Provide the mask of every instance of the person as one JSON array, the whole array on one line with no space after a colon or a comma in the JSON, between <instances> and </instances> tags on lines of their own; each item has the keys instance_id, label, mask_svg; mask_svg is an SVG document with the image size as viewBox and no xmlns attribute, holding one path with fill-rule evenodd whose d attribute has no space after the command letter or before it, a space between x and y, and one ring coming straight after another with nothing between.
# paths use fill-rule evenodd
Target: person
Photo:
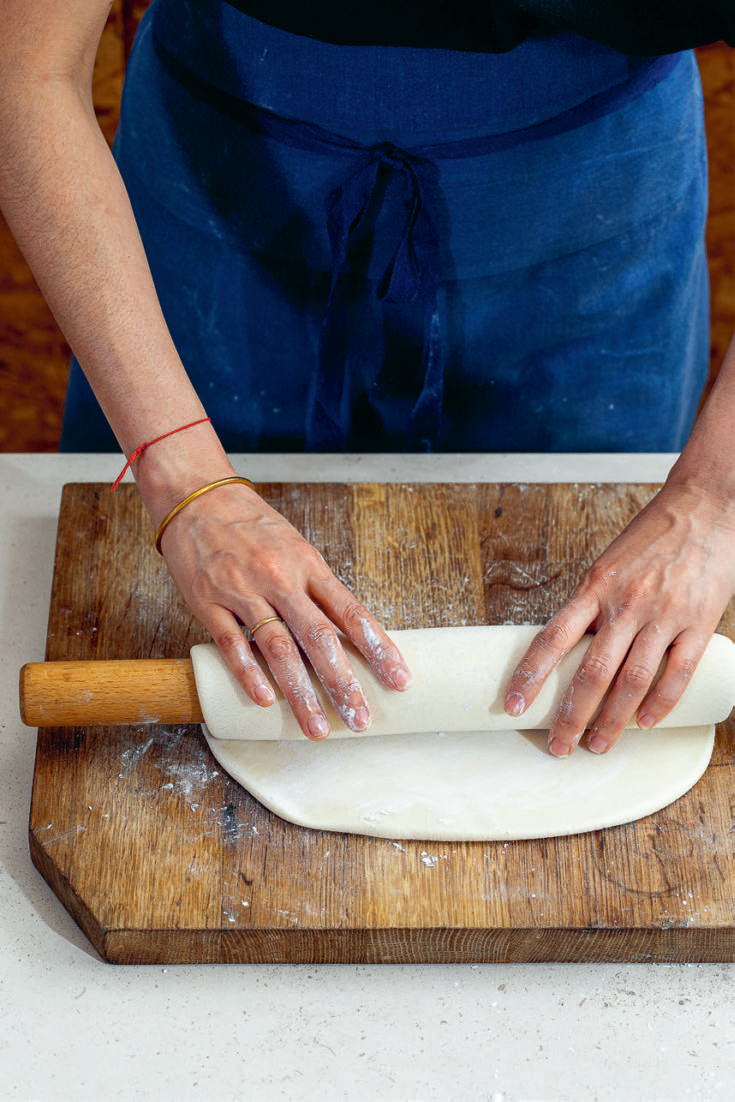
<instances>
[{"instance_id":1,"label":"person","mask_svg":"<svg viewBox=\"0 0 735 1102\"><path fill-rule=\"evenodd\" d=\"M552 668L588 628L596 633L550 731L550 750L561 757L575 748L607 689L610 693L588 736L589 748L604 753L634 715L642 728L660 721L682 693L735 587L735 346L731 345L710 398L692 429L707 364L707 283L702 237L706 197L700 87L690 47L722 37L735 41L735 15L726 2L589 5L546 1L387 3L155 0L142 24L129 65L114 161L95 123L90 76L110 0L7 0L0 13L0 205L74 351L62 447L84 451L120 447L135 458L135 476L174 581L249 695L264 707L274 700L273 687L252 655L254 638L307 738L324 738L330 727L301 657L309 659L345 724L358 732L370 724L368 703L339 642L341 631L364 653L383 682L404 691L411 674L379 622L332 574L322 556L234 472L225 450L683 450L660 493L604 552L535 641L510 680L505 707L515 717L531 703Z\"/></svg>"}]
</instances>

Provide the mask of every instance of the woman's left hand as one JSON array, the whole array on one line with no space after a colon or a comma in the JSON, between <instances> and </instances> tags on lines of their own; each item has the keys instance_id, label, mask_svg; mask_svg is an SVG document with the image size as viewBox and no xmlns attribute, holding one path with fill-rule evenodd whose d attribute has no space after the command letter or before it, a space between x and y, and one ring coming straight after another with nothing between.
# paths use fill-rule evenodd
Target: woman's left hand
<instances>
[{"instance_id":1,"label":"woman's left hand","mask_svg":"<svg viewBox=\"0 0 735 1102\"><path fill-rule=\"evenodd\" d=\"M707 490L671 479L589 569L567 603L538 634L510 679L505 700L506 711L517 717L533 702L552 669L588 630L596 633L564 696L549 735L551 753L563 757L574 750L591 721L587 747L597 753L607 752L636 714L639 728L653 727L672 709L687 685L735 589L735 507ZM652 684L663 659L666 668L653 688ZM609 694L597 718L592 719L609 689Z\"/></svg>"}]
</instances>

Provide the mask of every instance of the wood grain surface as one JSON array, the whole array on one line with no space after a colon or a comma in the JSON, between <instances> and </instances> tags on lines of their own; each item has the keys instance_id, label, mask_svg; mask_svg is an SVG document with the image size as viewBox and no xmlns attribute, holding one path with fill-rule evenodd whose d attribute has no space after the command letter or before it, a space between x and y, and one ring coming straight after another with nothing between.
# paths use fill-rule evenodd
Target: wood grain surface
<instances>
[{"instance_id":1,"label":"wood grain surface","mask_svg":"<svg viewBox=\"0 0 735 1102\"><path fill-rule=\"evenodd\" d=\"M509 843L451 843L400 841L309 830L281 821L229 778L212 758L197 726L48 729L39 732L30 825L33 861L106 961L121 963L213 962L594 961L719 961L735 959L733 908L735 722L720 725L712 765L693 790L673 805L634 824L571 837ZM339 575L392 629L461 624L541 622L559 606L583 570L655 492L654 486L594 485L265 485L258 489L322 550ZM181 658L206 634L185 608L152 545L151 531L134 487L70 485L63 492L46 656L48 660ZM720 629L732 636L735 625L731 608Z\"/></svg>"}]
</instances>

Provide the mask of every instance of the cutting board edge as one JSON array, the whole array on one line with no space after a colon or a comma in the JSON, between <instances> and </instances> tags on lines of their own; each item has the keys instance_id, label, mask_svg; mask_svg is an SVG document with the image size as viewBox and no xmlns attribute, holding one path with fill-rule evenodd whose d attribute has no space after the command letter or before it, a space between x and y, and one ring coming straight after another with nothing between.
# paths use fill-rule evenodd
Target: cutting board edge
<instances>
[{"instance_id":1,"label":"cutting board edge","mask_svg":"<svg viewBox=\"0 0 735 1102\"><path fill-rule=\"evenodd\" d=\"M102 959L107 960L104 949L107 932L101 925L89 908L73 888L37 837L31 823L29 827L29 846L31 859L33 864Z\"/></svg>"},{"instance_id":2,"label":"cutting board edge","mask_svg":"<svg viewBox=\"0 0 735 1102\"><path fill-rule=\"evenodd\" d=\"M247 964L411 964L628 963L729 963L735 961L735 926L715 931L689 927L649 928L500 928L455 929L446 927L402 928L297 930L277 928L253 930L145 930L107 931L96 946L106 962L124 965L214 963Z\"/></svg>"},{"instance_id":3,"label":"cutting board edge","mask_svg":"<svg viewBox=\"0 0 735 1102\"><path fill-rule=\"evenodd\" d=\"M474 927L456 926L367 928L331 926L298 929L278 927L240 928L163 928L119 929L102 926L50 857L31 825L28 832L32 862L105 963L127 965L235 963L239 964L288 963L299 964L548 963L735 963L735 926L714 928L693 925L561 927Z\"/></svg>"}]
</instances>

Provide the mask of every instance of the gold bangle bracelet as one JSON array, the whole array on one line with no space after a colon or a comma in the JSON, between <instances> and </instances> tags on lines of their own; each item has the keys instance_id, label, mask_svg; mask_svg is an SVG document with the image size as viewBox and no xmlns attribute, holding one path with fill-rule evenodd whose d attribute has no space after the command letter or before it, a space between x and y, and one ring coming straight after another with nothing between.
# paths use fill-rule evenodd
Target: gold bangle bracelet
<instances>
[{"instance_id":1,"label":"gold bangle bracelet","mask_svg":"<svg viewBox=\"0 0 735 1102\"><path fill-rule=\"evenodd\" d=\"M255 486L249 479L238 476L232 476L227 478L221 479L206 485L193 492L176 505L164 518L157 530L155 538L155 546L158 553L162 555L161 544L162 536L170 523L187 505L202 495L218 487L230 484L245 484L255 491Z\"/></svg>"}]
</instances>

